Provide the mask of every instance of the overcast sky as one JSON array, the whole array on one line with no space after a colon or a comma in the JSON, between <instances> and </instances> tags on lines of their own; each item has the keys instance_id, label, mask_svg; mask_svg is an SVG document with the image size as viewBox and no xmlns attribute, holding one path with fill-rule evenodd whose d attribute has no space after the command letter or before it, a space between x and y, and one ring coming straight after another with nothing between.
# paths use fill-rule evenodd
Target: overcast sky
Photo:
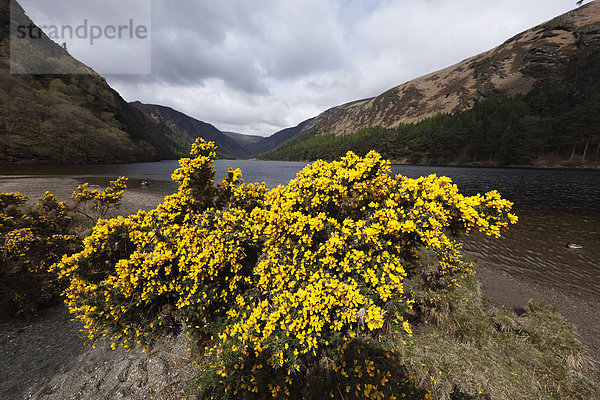
<instances>
[{"instance_id":1,"label":"overcast sky","mask_svg":"<svg viewBox=\"0 0 600 400\"><path fill-rule=\"evenodd\" d=\"M148 15L140 9L140 1L151 10L151 75L106 75L108 82L127 100L166 105L225 130L267 136L283 128L292 126L333 106L357 99L373 96L411 79L451 65L496 46L520 32L575 8L574 0L293 0L151 0L119 0L118 16L125 19ZM69 8L56 5L86 4L85 18L96 17L111 22L117 18L113 11L107 13L107 2L93 0L19 0L27 14L39 25L37 18L51 20ZM76 46L71 46L70 53L100 72L105 62L117 65L125 59L110 46L95 46L95 57L78 57Z\"/></svg>"}]
</instances>

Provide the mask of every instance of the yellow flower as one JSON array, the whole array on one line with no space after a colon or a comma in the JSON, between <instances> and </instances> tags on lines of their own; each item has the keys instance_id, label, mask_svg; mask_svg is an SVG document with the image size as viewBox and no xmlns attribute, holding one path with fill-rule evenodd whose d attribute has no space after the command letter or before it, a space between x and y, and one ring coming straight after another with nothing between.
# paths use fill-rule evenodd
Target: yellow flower
<instances>
[{"instance_id":1,"label":"yellow flower","mask_svg":"<svg viewBox=\"0 0 600 400\"><path fill-rule=\"evenodd\" d=\"M232 391L243 390L254 393L264 389L260 375L282 370L286 380L269 382L268 391L275 397L287 394L295 374L305 373L303 368L339 346L343 355L348 343L389 334L412 335L410 326L398 309L409 309L414 301L404 290L404 279L423 273L435 280L447 274L472 272L450 234L475 229L496 237L518 219L509 213L512 205L495 192L465 198L448 178L433 175L416 179L390 175L390 165L373 151L361 158L351 152L337 162L318 161L304 168L288 185L270 189L260 184L244 184L239 170L229 170L221 182L215 185L213 161L216 155L214 144L198 140L192 147L192 158L184 158L172 177L181 186L153 211L98 222L79 253L62 259L55 269L71 283L65 292L70 311L83 321L92 340L108 332L118 342L140 341L144 346L160 335L183 328L202 333L205 358L211 360L204 373L213 374L218 382L230 382ZM390 377L380 374L377 366L370 360L360 366L335 365L336 373L345 378L353 374L373 379L355 387L364 396L379 398ZM432 259L423 260L418 250L427 246ZM78 193L89 193L83 186Z\"/></svg>"}]
</instances>

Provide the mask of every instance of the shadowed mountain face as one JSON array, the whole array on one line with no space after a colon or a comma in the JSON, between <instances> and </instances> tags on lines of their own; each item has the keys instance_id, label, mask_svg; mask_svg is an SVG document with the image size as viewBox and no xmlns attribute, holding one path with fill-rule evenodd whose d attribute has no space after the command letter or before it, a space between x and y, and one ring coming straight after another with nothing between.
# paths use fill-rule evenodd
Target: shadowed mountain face
<instances>
[{"instance_id":1,"label":"shadowed mountain face","mask_svg":"<svg viewBox=\"0 0 600 400\"><path fill-rule=\"evenodd\" d=\"M222 131L223 134L233 139L237 142L241 144L255 144L265 138L261 136L252 135L240 134L241 133Z\"/></svg>"},{"instance_id":2,"label":"shadowed mountain face","mask_svg":"<svg viewBox=\"0 0 600 400\"><path fill-rule=\"evenodd\" d=\"M271 150L292 140L297 137L304 127L313 120L312 118L302 122L294 127L286 128L275 133L268 137L263 138L256 143L249 146L249 147L254 155L257 155Z\"/></svg>"},{"instance_id":3,"label":"shadowed mountain face","mask_svg":"<svg viewBox=\"0 0 600 400\"><path fill-rule=\"evenodd\" d=\"M169 141L171 150L181 156L189 155L189 149L192 143L196 138L201 137L208 141L213 141L217 146L217 152L220 157L231 158L252 158L252 151L248 148L252 143L247 142L248 138L244 135L227 135L223 133L211 124L197 120L187 115L168 107L164 106L148 104L144 104L140 102L132 102L131 105L142 111L145 115L152 123L155 129L160 132L162 137Z\"/></svg>"},{"instance_id":4,"label":"shadowed mountain face","mask_svg":"<svg viewBox=\"0 0 600 400\"><path fill-rule=\"evenodd\" d=\"M28 41L12 40L13 46L19 46L18 51L22 56L10 63L10 26L27 26L34 24L15 1L0 0L0 162L24 161L58 163L105 163L147 161L175 157L168 143L152 126L143 113L126 102L95 72L69 55L67 51L44 35L37 39ZM27 74L30 66L40 62L44 63L44 69L57 74L36 75ZM63 71L78 72L75 74L58 74Z\"/></svg>"},{"instance_id":5,"label":"shadowed mountain face","mask_svg":"<svg viewBox=\"0 0 600 400\"><path fill-rule=\"evenodd\" d=\"M353 102L332 108L322 113L303 129L300 135L317 133L322 134L333 133L337 135L352 133L364 128L376 126L391 128L404 124L414 123L438 113L454 113L470 109L479 101L519 94L526 94L534 89L553 85L575 93L586 88L590 81L599 82L600 72L590 64L589 60L600 53L600 3L595 1L513 37L500 46L450 67L413 80L393 88L376 97Z\"/></svg>"}]
</instances>

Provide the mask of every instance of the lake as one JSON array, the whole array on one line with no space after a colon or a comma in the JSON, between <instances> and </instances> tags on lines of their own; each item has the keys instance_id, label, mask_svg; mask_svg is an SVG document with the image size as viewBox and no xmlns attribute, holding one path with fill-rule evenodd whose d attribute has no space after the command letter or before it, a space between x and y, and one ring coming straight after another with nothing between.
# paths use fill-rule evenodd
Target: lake
<instances>
[{"instance_id":1,"label":"lake","mask_svg":"<svg viewBox=\"0 0 600 400\"><path fill-rule=\"evenodd\" d=\"M517 276L521 275L544 284L596 297L600 297L600 172L580 170L547 170L412 166L396 165L392 167L394 173L412 177L433 174L449 176L464 194L470 195L496 189L506 198L515 203L514 211L519 217L519 223L511 228L501 239L490 239L481 235L469 235L461 238L465 245L465 253L478 263L490 266ZM141 179L150 182L147 190L164 195L172 193L178 186L170 180L170 175L178 166L177 160L151 163L76 166L20 165L0 165L0 178L13 179L36 177L71 178L101 185L118 176L128 176L130 190L142 190L139 185ZM241 169L246 182L264 182L270 187L289 182L307 163L239 160L216 160L215 165L216 179L220 180L229 167ZM581 250L566 249L567 241L583 245Z\"/></svg>"}]
</instances>

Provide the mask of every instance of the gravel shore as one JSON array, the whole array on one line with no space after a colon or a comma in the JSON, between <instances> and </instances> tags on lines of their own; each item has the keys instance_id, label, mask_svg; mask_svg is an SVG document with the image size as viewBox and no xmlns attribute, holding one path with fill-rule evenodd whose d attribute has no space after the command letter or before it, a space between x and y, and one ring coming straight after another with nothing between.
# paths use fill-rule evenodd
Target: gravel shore
<instances>
[{"instance_id":1,"label":"gravel shore","mask_svg":"<svg viewBox=\"0 0 600 400\"><path fill-rule=\"evenodd\" d=\"M194 373L196 367L190 364L186 350L187 338L183 335L158 344L152 352L147 354L137 349L128 352L122 349L111 350L108 343L100 341L95 348L84 344L80 324L72 321L64 306L57 306L36 317L28 319L5 318L0 320L0 399L113 399L117 398L138 399L170 399L179 398L187 381ZM553 305L575 326L579 339L587 348L597 370L600 365L600 297L585 297L567 288L561 291L521 277L517 279L503 272L482 266L477 269L485 300L498 307L503 307L520 312L530 299L545 301ZM5 192L18 191L31 198L39 197L45 190L50 190L64 200L69 198L71 192L81 181L69 178L0 178L0 189ZM149 209L160 203L165 195L146 187L127 190L119 214L128 214L136 211L140 208Z\"/></svg>"},{"instance_id":2,"label":"gravel shore","mask_svg":"<svg viewBox=\"0 0 600 400\"><path fill-rule=\"evenodd\" d=\"M74 189L85 181L72 178L50 177L4 177L0 175L0 191L5 192L18 192L33 200L43 195L46 190L54 194L62 201L68 201ZM127 183L127 188L124 193L124 197L118 213L122 215L128 215L136 212L140 209L149 210L153 208L162 202L164 198L164 192L157 189L156 186L151 184L146 187L140 186L140 181L130 179ZM109 178L99 178L95 179L86 179L86 181L97 183L98 184L90 187L90 189L104 190L106 188L99 185L108 183Z\"/></svg>"},{"instance_id":3,"label":"gravel shore","mask_svg":"<svg viewBox=\"0 0 600 400\"><path fill-rule=\"evenodd\" d=\"M196 367L191 364L186 350L187 338L183 335L158 344L153 351L147 354L138 349L127 351L122 348L112 350L107 341L100 341L95 347L84 345L81 324L72 321L64 306L58 306L29 321L15 320L5 320L0 323L0 399L50 399L55 400L78 399L178 399L187 381L192 377Z\"/></svg>"}]
</instances>

